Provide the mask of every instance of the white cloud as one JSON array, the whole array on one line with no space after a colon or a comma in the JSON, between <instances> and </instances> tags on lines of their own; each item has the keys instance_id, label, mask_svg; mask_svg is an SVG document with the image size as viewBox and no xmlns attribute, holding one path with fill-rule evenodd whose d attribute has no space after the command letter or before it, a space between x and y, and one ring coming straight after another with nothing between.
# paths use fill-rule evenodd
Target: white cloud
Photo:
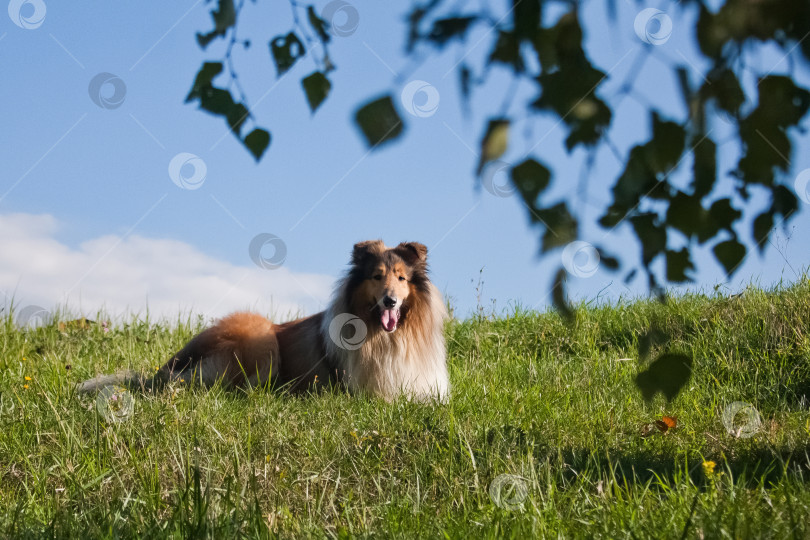
<instances>
[{"instance_id":1,"label":"white cloud","mask_svg":"<svg viewBox=\"0 0 810 540\"><path fill-rule=\"evenodd\" d=\"M49 310L67 307L72 314L94 317L99 309L114 317L149 313L151 318L176 321L179 315L191 312L209 317L218 317L238 309L250 309L285 320L293 315L310 314L325 308L335 277L316 274L293 273L284 266L269 271L254 266L237 266L204 254L191 245L179 241L130 235L126 237L107 235L87 240L74 249L57 240L58 222L53 216L16 213L0 215L0 290L6 297L0 297L0 306L8 305L13 295L16 306L37 305Z\"/></svg>"}]
</instances>

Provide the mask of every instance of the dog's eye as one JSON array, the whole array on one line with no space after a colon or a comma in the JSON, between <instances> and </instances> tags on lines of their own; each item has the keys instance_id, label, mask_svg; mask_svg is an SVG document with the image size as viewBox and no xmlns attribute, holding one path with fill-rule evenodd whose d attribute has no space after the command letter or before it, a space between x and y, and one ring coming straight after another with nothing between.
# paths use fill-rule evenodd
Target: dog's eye
<instances>
[{"instance_id":1,"label":"dog's eye","mask_svg":"<svg viewBox=\"0 0 810 540\"><path fill-rule=\"evenodd\" d=\"M399 281L404 281L407 279L403 276L399 276Z\"/></svg>"},{"instance_id":2,"label":"dog's eye","mask_svg":"<svg viewBox=\"0 0 810 540\"><path fill-rule=\"evenodd\" d=\"M372 277L374 278L372 279L378 280L378 281L382 279L382 275L376 275Z\"/></svg>"}]
</instances>

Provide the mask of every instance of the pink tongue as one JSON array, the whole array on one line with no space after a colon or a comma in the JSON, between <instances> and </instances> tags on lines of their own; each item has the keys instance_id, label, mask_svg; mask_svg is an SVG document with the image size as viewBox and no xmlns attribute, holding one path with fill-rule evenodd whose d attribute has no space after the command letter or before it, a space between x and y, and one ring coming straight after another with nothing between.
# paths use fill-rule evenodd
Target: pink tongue
<instances>
[{"instance_id":1,"label":"pink tongue","mask_svg":"<svg viewBox=\"0 0 810 540\"><path fill-rule=\"evenodd\" d=\"M382 311L381 318L381 322L383 326L386 331L390 332L395 330L398 322L399 314L398 310L391 309L387 309Z\"/></svg>"}]
</instances>

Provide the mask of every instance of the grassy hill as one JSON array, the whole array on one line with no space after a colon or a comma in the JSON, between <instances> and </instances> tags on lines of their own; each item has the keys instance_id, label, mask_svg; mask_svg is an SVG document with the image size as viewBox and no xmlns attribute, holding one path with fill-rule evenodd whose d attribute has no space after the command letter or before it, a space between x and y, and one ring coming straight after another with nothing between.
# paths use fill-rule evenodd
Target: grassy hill
<instances>
[{"instance_id":1,"label":"grassy hill","mask_svg":"<svg viewBox=\"0 0 810 540\"><path fill-rule=\"evenodd\" d=\"M170 326L136 321L107 330L99 324L57 324L21 331L7 316L0 333L0 537L353 537L496 538L560 537L643 538L717 537L810 538L810 282L768 291L753 288L734 298L694 296L577 309L575 322L569 327L556 314L521 311L448 323L447 334L453 392L448 406L390 402L332 392L298 397L263 390L231 391L177 387L156 396L134 395L133 410L118 423L103 418L92 399L75 397L72 386L87 377L128 367L151 371L201 328L198 322ZM662 353L680 353L692 358L692 377L672 403L659 395L645 403L634 381L637 374ZM662 431L654 421L677 416L677 426ZM729 406L737 401L749 404L735 417Z\"/></svg>"}]
</instances>

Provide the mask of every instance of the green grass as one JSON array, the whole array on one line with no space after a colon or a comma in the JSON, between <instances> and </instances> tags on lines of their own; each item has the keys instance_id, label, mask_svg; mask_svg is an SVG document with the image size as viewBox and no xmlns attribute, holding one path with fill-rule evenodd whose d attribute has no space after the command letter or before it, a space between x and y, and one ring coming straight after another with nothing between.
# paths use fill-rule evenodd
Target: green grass
<instances>
[{"instance_id":1,"label":"green grass","mask_svg":"<svg viewBox=\"0 0 810 540\"><path fill-rule=\"evenodd\" d=\"M236 391L176 388L156 396L135 396L135 410L124 422L108 425L96 410L94 400L75 396L72 387L84 378L129 367L151 371L202 327L199 322L169 326L135 321L104 332L102 327L17 329L8 317L0 330L0 537L174 537L179 538L292 537L515 538L546 537L653 538L810 538L810 283L805 279L792 286L769 291L752 288L734 298L687 296L667 302L646 301L577 309L576 323L567 327L556 314L515 310L508 314L449 322L447 333L453 395L447 406L382 401L332 392L296 397L262 390ZM663 352L683 352L694 358L692 379L672 403L659 396L645 404L633 381L640 368L638 347L641 335L654 326L670 338L653 346L652 357ZM735 438L724 429L720 411L734 400L752 403L761 414L762 426L751 438ZM680 423L676 429L642 439L642 425L672 414ZM501 500L491 497L490 487L509 478ZM714 475L704 472L704 461L715 461Z\"/></svg>"}]
</instances>

